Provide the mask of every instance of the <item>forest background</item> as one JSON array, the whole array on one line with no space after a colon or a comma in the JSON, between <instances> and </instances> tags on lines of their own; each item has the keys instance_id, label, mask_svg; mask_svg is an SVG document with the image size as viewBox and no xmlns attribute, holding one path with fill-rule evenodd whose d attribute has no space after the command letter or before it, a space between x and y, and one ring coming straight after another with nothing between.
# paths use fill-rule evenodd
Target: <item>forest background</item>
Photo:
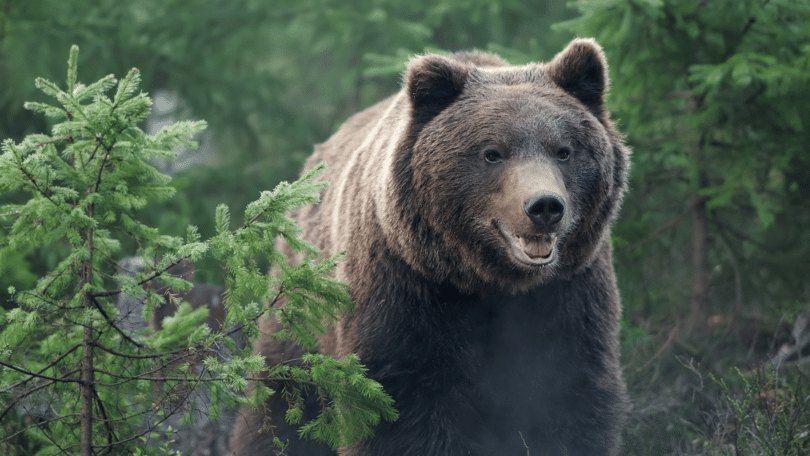
<instances>
[{"instance_id":1,"label":"forest background","mask_svg":"<svg viewBox=\"0 0 810 456\"><path fill-rule=\"evenodd\" d=\"M79 67L83 81L94 81L109 73L122 75L135 65L156 104L143 129L151 131L179 119L204 119L209 123L199 151L157 163L162 171L172 174L177 195L142 215L164 233L181 235L187 224L197 225L204 238L215 234L210 214L220 202L239 209L279 182L296 178L313 145L328 138L347 117L396 91L409 55L476 48L498 53L514 64L549 60L574 36L594 36L605 49L611 69L612 88L608 105L634 152L629 192L613 234L616 267L624 308L622 327L623 364L635 408L625 438L627 455L700 454L800 454L810 448L810 403L801 349L810 342L810 287L808 283L810 251L810 136L810 2L787 0L596 0L535 2L468 0L359 1L165 0L114 1L50 0L0 0L0 138L19 142L28 134L51 130L47 119L23 108L24 101L45 101L33 84L36 77L62 81L69 45L80 45ZM9 286L25 290L63 258L66 246L54 245L3 256L0 265L0 305L10 310ZM194 282L220 284L216 269L202 260Z\"/></svg>"}]
</instances>

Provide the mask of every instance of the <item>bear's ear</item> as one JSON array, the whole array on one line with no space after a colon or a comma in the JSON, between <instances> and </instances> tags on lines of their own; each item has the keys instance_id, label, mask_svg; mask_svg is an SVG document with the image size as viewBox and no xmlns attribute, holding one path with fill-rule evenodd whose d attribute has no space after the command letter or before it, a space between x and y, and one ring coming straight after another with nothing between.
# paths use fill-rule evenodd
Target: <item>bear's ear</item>
<instances>
[{"instance_id":1,"label":"bear's ear","mask_svg":"<svg viewBox=\"0 0 810 456\"><path fill-rule=\"evenodd\" d=\"M554 57L552 61L545 65L544 69L551 80L565 91L579 100L598 117L602 115L604 104L604 97L609 85L609 81L607 73L607 63L601 47L592 39L576 38L565 49Z\"/></svg>"},{"instance_id":2,"label":"bear's ear","mask_svg":"<svg viewBox=\"0 0 810 456\"><path fill-rule=\"evenodd\" d=\"M455 100L462 91L469 75L469 66L459 61L437 55L426 55L412 59L408 67L405 78L405 87L412 103L414 120L417 124L423 124L430 120Z\"/></svg>"}]
</instances>

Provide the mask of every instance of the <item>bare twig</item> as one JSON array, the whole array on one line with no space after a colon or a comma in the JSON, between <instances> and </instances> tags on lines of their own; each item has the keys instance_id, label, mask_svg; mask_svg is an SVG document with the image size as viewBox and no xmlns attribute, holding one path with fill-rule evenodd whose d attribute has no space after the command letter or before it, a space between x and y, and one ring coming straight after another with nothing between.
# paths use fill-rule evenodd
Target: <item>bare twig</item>
<instances>
[{"instance_id":1,"label":"bare twig","mask_svg":"<svg viewBox=\"0 0 810 456\"><path fill-rule=\"evenodd\" d=\"M1 365L24 374L29 376L43 379L48 380L55 382L81 382L76 379L68 379L63 377L59 378L42 375L13 365L0 360L0 365ZM76 369L68 373L74 373L79 369Z\"/></svg>"},{"instance_id":2,"label":"bare twig","mask_svg":"<svg viewBox=\"0 0 810 456\"><path fill-rule=\"evenodd\" d=\"M93 395L95 399L96 404L102 415L104 424L107 430L108 443L112 443L114 439L116 439L115 433L105 409L103 402L99 396L97 390L93 386Z\"/></svg>"},{"instance_id":3,"label":"bare twig","mask_svg":"<svg viewBox=\"0 0 810 456\"><path fill-rule=\"evenodd\" d=\"M674 344L680 331L681 322L679 318L668 336L666 341L656 353L649 359L645 363L642 367L637 370L640 371L646 368L656 359L664 353L670 350L670 349Z\"/></svg>"},{"instance_id":4,"label":"bare twig","mask_svg":"<svg viewBox=\"0 0 810 456\"><path fill-rule=\"evenodd\" d=\"M138 282L137 285L141 286L157 278L167 271L171 268L179 264L183 261L190 258L191 255L187 255L172 262L167 266L158 270L154 271L151 275ZM116 290L110 290L101 292L89 293L89 296L96 298L103 297L109 297L117 295L123 292L120 288Z\"/></svg>"},{"instance_id":5,"label":"bare twig","mask_svg":"<svg viewBox=\"0 0 810 456\"><path fill-rule=\"evenodd\" d=\"M690 205L683 210L675 219L660 227L644 239L628 246L625 250L628 252L632 252L654 239L663 233L674 227L678 224L688 215L698 201L693 201Z\"/></svg>"},{"instance_id":6,"label":"bare twig","mask_svg":"<svg viewBox=\"0 0 810 456\"><path fill-rule=\"evenodd\" d=\"M6 407L0 415L0 423L5 416L18 402L27 397L35 392L49 387L55 383L57 383L53 381L49 381L42 384L29 390L24 392L12 400ZM76 371L70 372L75 373Z\"/></svg>"},{"instance_id":7,"label":"bare twig","mask_svg":"<svg viewBox=\"0 0 810 456\"><path fill-rule=\"evenodd\" d=\"M80 417L80 413L72 413L74 414L69 414L57 416L53 418L44 420L38 421L31 425L21 429L15 433L7 435L4 439L4 441L8 441L19 435L20 435L34 428L41 427L49 423L59 421L63 422L67 426L74 426L80 423L78 420L74 421L67 421L66 419L70 417ZM66 454L70 454L64 450Z\"/></svg>"},{"instance_id":8,"label":"bare twig","mask_svg":"<svg viewBox=\"0 0 810 456\"><path fill-rule=\"evenodd\" d=\"M519 430L518 432L521 438L523 444L527 451L527 456L530 456L529 449L529 448L526 443L524 437L523 437L521 432Z\"/></svg>"},{"instance_id":9,"label":"bare twig","mask_svg":"<svg viewBox=\"0 0 810 456\"><path fill-rule=\"evenodd\" d=\"M38 375L54 366L68 355L81 346L81 344L77 344L67 350L61 355L53 361L41 369L33 375L26 373L29 377L25 379L19 381L7 387L0 390L0 394L23 385L34 378Z\"/></svg>"},{"instance_id":10,"label":"bare twig","mask_svg":"<svg viewBox=\"0 0 810 456\"><path fill-rule=\"evenodd\" d=\"M137 355L120 352L112 348L106 346L97 341L93 344L97 347L109 353L119 357L134 359L151 359L174 355L191 349L188 347L172 351L166 352L161 352L152 354L142 355Z\"/></svg>"},{"instance_id":11,"label":"bare twig","mask_svg":"<svg viewBox=\"0 0 810 456\"><path fill-rule=\"evenodd\" d=\"M101 314L105 319L109 325L111 327L129 342L136 346L140 348L144 348L144 345L138 342L133 339L128 335L109 317L95 297L90 298L96 308Z\"/></svg>"},{"instance_id":12,"label":"bare twig","mask_svg":"<svg viewBox=\"0 0 810 456\"><path fill-rule=\"evenodd\" d=\"M716 225L719 229L719 235L720 242L725 249L732 267L735 281L735 296L734 311L732 312L732 316L727 325L726 332L728 333L733 327L736 324L738 316L742 310L743 304L742 278L737 258L720 225Z\"/></svg>"}]
</instances>

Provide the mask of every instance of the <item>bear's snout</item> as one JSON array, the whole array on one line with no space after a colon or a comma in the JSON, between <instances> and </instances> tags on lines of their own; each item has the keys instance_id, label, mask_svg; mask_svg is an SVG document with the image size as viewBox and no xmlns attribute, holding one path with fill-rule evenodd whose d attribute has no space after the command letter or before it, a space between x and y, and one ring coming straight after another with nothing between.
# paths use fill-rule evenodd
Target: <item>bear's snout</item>
<instances>
[{"instance_id":1,"label":"bear's snout","mask_svg":"<svg viewBox=\"0 0 810 456\"><path fill-rule=\"evenodd\" d=\"M565 210L565 205L564 201L559 195L544 192L542 193L536 193L530 196L523 204L524 210L533 223L541 227L546 231L550 231L552 227L562 220Z\"/></svg>"}]
</instances>

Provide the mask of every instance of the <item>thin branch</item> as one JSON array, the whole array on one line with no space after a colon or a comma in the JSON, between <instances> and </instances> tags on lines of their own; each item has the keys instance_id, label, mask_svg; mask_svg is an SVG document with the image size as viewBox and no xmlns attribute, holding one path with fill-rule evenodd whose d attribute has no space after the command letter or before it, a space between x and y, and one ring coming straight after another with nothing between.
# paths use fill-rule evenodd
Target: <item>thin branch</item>
<instances>
[{"instance_id":1,"label":"thin branch","mask_svg":"<svg viewBox=\"0 0 810 456\"><path fill-rule=\"evenodd\" d=\"M114 447L137 439L152 432L172 416L174 416L180 409L182 402L172 409L167 414L166 412L163 418L155 422L154 426L149 426L141 432L134 435L128 438L104 445L93 445L93 448L106 449Z\"/></svg>"},{"instance_id":2,"label":"thin branch","mask_svg":"<svg viewBox=\"0 0 810 456\"><path fill-rule=\"evenodd\" d=\"M64 454L67 455L71 454L66 451L67 450L60 445L58 444L56 440L51 437L47 431L46 433L46 428L44 427L40 427L40 430L44 436Z\"/></svg>"},{"instance_id":3,"label":"thin branch","mask_svg":"<svg viewBox=\"0 0 810 456\"><path fill-rule=\"evenodd\" d=\"M20 159L20 164L18 168L29 180L34 186L39 193L58 208L64 212L68 212L63 208L42 190L39 186L34 177L29 174L22 165L22 161Z\"/></svg>"},{"instance_id":4,"label":"thin branch","mask_svg":"<svg viewBox=\"0 0 810 456\"><path fill-rule=\"evenodd\" d=\"M93 160L93 159L99 148L103 147L103 145L99 137L96 137L96 140L97 144L95 148L88 159L87 163L88 163ZM93 132L89 130L91 129L87 128L91 135L92 137L94 132ZM84 171L85 163L82 163L82 167Z\"/></svg>"},{"instance_id":5,"label":"thin branch","mask_svg":"<svg viewBox=\"0 0 810 456\"><path fill-rule=\"evenodd\" d=\"M100 348L105 351L116 356L133 359L151 359L174 355L180 353L184 351L190 350L194 347L188 347L172 351L166 352L162 352L153 354L145 355L136 355L120 352L112 348L106 346L97 341L93 343L96 347Z\"/></svg>"},{"instance_id":6,"label":"thin branch","mask_svg":"<svg viewBox=\"0 0 810 456\"><path fill-rule=\"evenodd\" d=\"M110 326L129 342L136 346L140 348L144 348L144 345L138 342L133 339L128 335L109 317L95 297L91 296L90 298L92 302L102 315Z\"/></svg>"},{"instance_id":7,"label":"thin branch","mask_svg":"<svg viewBox=\"0 0 810 456\"><path fill-rule=\"evenodd\" d=\"M247 228L254 222L259 219L260 215L261 216L271 208L268 206L258 213L248 221L239 228L231 232L232 235L236 235L238 232Z\"/></svg>"},{"instance_id":8,"label":"thin branch","mask_svg":"<svg viewBox=\"0 0 810 456\"><path fill-rule=\"evenodd\" d=\"M749 31L756 21L756 17L750 17L747 22L741 33L739 38L737 39L737 43L741 43L742 39ZM767 3L766 1L762 4ZM736 48L735 51L736 53Z\"/></svg>"},{"instance_id":9,"label":"thin branch","mask_svg":"<svg viewBox=\"0 0 810 456\"><path fill-rule=\"evenodd\" d=\"M269 305L267 310L263 311L249 321L254 321L263 316L269 309L274 307L279 302L281 297L287 291L280 288L277 293ZM222 334L226 336L230 336L243 328L245 324L239 324Z\"/></svg>"},{"instance_id":10,"label":"thin branch","mask_svg":"<svg viewBox=\"0 0 810 456\"><path fill-rule=\"evenodd\" d=\"M191 347L180 349L174 351L164 352L147 355L136 355L120 352L112 348L106 346L96 341L94 345L116 356L134 359L152 359L167 356L174 355L191 349ZM280 288L268 307L271 308L277 304L285 291ZM241 330L245 325L240 324L222 333L225 336L229 336ZM254 321L263 316L267 311L265 310L250 320ZM112 323L105 315L108 321L116 330L121 331L118 326ZM95 297L108 294L108 292L92 294ZM122 334L139 347L143 348L144 346L133 341L123 334ZM185 258L183 258L174 263L165 269L167 269L177 264ZM193 348L205 348L201 343ZM139 285L143 283L142 281Z\"/></svg>"},{"instance_id":11,"label":"thin branch","mask_svg":"<svg viewBox=\"0 0 810 456\"><path fill-rule=\"evenodd\" d=\"M35 143L35 147L40 147L46 145L53 144L58 142L63 141L71 142L72 138L70 135L66 135L61 137L52 139L51 140Z\"/></svg>"},{"instance_id":12,"label":"thin branch","mask_svg":"<svg viewBox=\"0 0 810 456\"><path fill-rule=\"evenodd\" d=\"M39 294L36 290L33 292L27 291L23 291L16 294L23 296L31 296L36 298L42 302L48 304L54 308L51 312L66 310L73 310L80 307L69 307L65 306L58 301L50 300L47 295ZM69 301L66 298L63 302Z\"/></svg>"},{"instance_id":13,"label":"thin branch","mask_svg":"<svg viewBox=\"0 0 810 456\"><path fill-rule=\"evenodd\" d=\"M57 382L50 381L42 384L27 391L13 399L6 407L0 415L0 423L5 416L14 406L18 402L27 397L35 392L48 387L52 385Z\"/></svg>"},{"instance_id":14,"label":"thin branch","mask_svg":"<svg viewBox=\"0 0 810 456\"><path fill-rule=\"evenodd\" d=\"M54 366L68 355L81 346L81 344L76 344L61 355L53 361L36 373L37 375ZM23 385L35 377L29 375L29 378L21 380L14 384L0 390L0 393L4 393L10 390Z\"/></svg>"},{"instance_id":15,"label":"thin branch","mask_svg":"<svg viewBox=\"0 0 810 456\"><path fill-rule=\"evenodd\" d=\"M191 377L154 377L143 374L139 375L123 375L114 373L100 369L94 369L94 372L102 373L111 377L123 379L127 381L109 384L101 382L94 382L100 386L109 387L115 386L132 381L143 380L154 382L159 382L172 381L188 383L208 383L222 381L226 379L222 377L201 378L202 373ZM295 380L291 378L275 377L241 377L246 380L257 381L295 382L310 386L318 386L316 382ZM162 369L154 369L157 371Z\"/></svg>"},{"instance_id":16,"label":"thin branch","mask_svg":"<svg viewBox=\"0 0 810 456\"><path fill-rule=\"evenodd\" d=\"M45 293L50 287L65 271L65 269L61 269L58 274L54 275L50 282L39 292L44 295Z\"/></svg>"},{"instance_id":17,"label":"thin branch","mask_svg":"<svg viewBox=\"0 0 810 456\"><path fill-rule=\"evenodd\" d=\"M113 429L111 423L104 407L103 402L99 396L97 390L93 386L92 391L96 403L102 415L104 424L107 429L108 436L108 443L112 443L115 438L117 438Z\"/></svg>"},{"instance_id":18,"label":"thin branch","mask_svg":"<svg viewBox=\"0 0 810 456\"><path fill-rule=\"evenodd\" d=\"M154 382L171 381L179 381L184 382L195 381L196 377L153 377L148 375L157 373L169 367L173 362L182 361L184 358L176 358L176 359L144 372L140 374L134 374L123 375L110 372L105 370L97 369L94 371L116 378L124 379L124 381L112 383L95 382L98 384L105 387L113 387L133 381L138 380L145 380Z\"/></svg>"},{"instance_id":19,"label":"thin branch","mask_svg":"<svg viewBox=\"0 0 810 456\"><path fill-rule=\"evenodd\" d=\"M732 318L729 320L726 331L728 332L736 322L739 315L742 310L743 304L743 294L742 277L739 265L739 262L727 238L725 233L719 225L716 225L718 228L720 242L725 249L732 267L735 281L735 297L734 310L732 313ZM716 221L716 216L711 218Z\"/></svg>"},{"instance_id":20,"label":"thin branch","mask_svg":"<svg viewBox=\"0 0 810 456\"><path fill-rule=\"evenodd\" d=\"M57 421L61 421L65 424L69 426L74 426L80 422L78 421L65 421L66 418L71 417L77 417L81 415L78 413L72 413L37 422L18 431L5 437L2 441L7 441L34 428L40 427L46 424Z\"/></svg>"},{"instance_id":21,"label":"thin branch","mask_svg":"<svg viewBox=\"0 0 810 456\"><path fill-rule=\"evenodd\" d=\"M161 420L156 422L153 426L148 426L143 432L133 435L132 437L114 442L107 445L93 445L93 448L98 448L102 449L113 448L114 446L129 442L139 438L151 432L165 421L178 412L185 401L180 401L177 405L172 408ZM163 404L165 400L168 399L168 394L164 394L163 399L159 402Z\"/></svg>"},{"instance_id":22,"label":"thin branch","mask_svg":"<svg viewBox=\"0 0 810 456\"><path fill-rule=\"evenodd\" d=\"M164 268L155 271L149 276L138 282L137 285L141 286L157 278L174 266L180 264L181 262L190 258L191 254L177 259ZM236 235L242 230L246 229L262 215L270 209L266 208L240 227L232 231L231 235ZM116 290L111 290L100 292L89 293L88 295L95 298L100 297L110 297L122 293L121 288Z\"/></svg>"},{"instance_id":23,"label":"thin branch","mask_svg":"<svg viewBox=\"0 0 810 456\"><path fill-rule=\"evenodd\" d=\"M680 333L680 329L681 323L680 319L677 319L676 323L667 338L667 339L657 352L641 367L637 371L639 372L645 369L656 359L664 353L668 352L674 344Z\"/></svg>"},{"instance_id":24,"label":"thin branch","mask_svg":"<svg viewBox=\"0 0 810 456\"><path fill-rule=\"evenodd\" d=\"M99 168L99 170L95 184L94 193L98 193L99 186L102 180L102 173L107 161L110 157L110 154L116 143L119 137L127 127L125 123L120 130L114 135L113 143L108 147L104 145L102 141L101 136L97 137L98 143L105 149L106 153ZM91 160L92 161L98 148L96 148L88 160L88 164Z\"/></svg>"},{"instance_id":25,"label":"thin branch","mask_svg":"<svg viewBox=\"0 0 810 456\"><path fill-rule=\"evenodd\" d=\"M154 271L151 275L142 280L136 284L140 286L145 284L157 278L170 269L170 268L179 264L183 261L190 258L190 253L189 255L179 258L172 262L167 266L159 270ZM121 289L116 290L112 290L100 292L90 293L88 295L94 298L103 297L109 297L117 295L123 292Z\"/></svg>"},{"instance_id":26,"label":"thin branch","mask_svg":"<svg viewBox=\"0 0 810 456\"><path fill-rule=\"evenodd\" d=\"M524 437L523 437L521 432L519 431L518 431L523 444L527 451L527 456L530 456L529 449L529 448L526 443Z\"/></svg>"},{"instance_id":27,"label":"thin branch","mask_svg":"<svg viewBox=\"0 0 810 456\"><path fill-rule=\"evenodd\" d=\"M628 252L632 252L675 226L683 220L690 212L699 200L695 200L686 207L681 214L680 214L674 219L668 223L660 227L644 239L628 246L625 250Z\"/></svg>"},{"instance_id":28,"label":"thin branch","mask_svg":"<svg viewBox=\"0 0 810 456\"><path fill-rule=\"evenodd\" d=\"M81 370L77 368L63 374L61 378L53 378L40 375L25 371L12 365L0 361L1 364L30 376L48 379L49 381L39 386L26 391L19 395L10 402L0 415L0 422L15 404L34 393L35 392L48 387L56 383L64 382L71 383L77 383L81 380L71 379L66 378ZM24 381L30 380L29 378Z\"/></svg>"},{"instance_id":29,"label":"thin branch","mask_svg":"<svg viewBox=\"0 0 810 456\"><path fill-rule=\"evenodd\" d=\"M57 378L43 375L35 373L19 367L13 365L0 360L0 364L11 369L30 376L43 379L48 380L55 382L80 382L80 380L72 379L61 378ZM64 375L72 374L80 369L76 369Z\"/></svg>"},{"instance_id":30,"label":"thin branch","mask_svg":"<svg viewBox=\"0 0 810 456\"><path fill-rule=\"evenodd\" d=\"M729 225L721 221L716 217L712 219L716 225L723 228L732 234L741 239L749 242L764 250L773 250L772 248L763 243L758 240L751 237Z\"/></svg>"}]
</instances>

